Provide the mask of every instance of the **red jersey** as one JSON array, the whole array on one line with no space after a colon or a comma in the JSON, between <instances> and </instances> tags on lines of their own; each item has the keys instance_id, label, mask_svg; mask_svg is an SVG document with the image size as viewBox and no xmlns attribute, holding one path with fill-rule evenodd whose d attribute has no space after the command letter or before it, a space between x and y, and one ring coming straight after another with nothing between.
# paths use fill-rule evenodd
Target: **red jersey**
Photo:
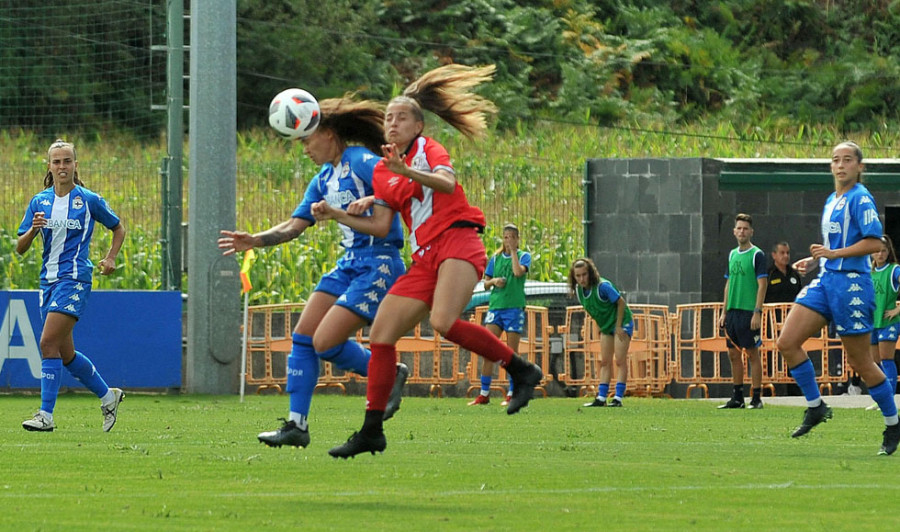
<instances>
[{"instance_id":1,"label":"red jersey","mask_svg":"<svg viewBox=\"0 0 900 532\"><path fill-rule=\"evenodd\" d=\"M460 222L483 227L486 223L484 213L479 209L470 205L459 182L451 194L440 193L411 179L396 175L388 169L383 160L378 162L373 171L373 186L376 203L389 207L400 214L409 230L409 240L413 254L454 224ZM438 170L444 170L454 173L449 155L444 147L433 139L419 136L415 140L405 158L406 165L416 170L432 173Z\"/></svg>"}]
</instances>

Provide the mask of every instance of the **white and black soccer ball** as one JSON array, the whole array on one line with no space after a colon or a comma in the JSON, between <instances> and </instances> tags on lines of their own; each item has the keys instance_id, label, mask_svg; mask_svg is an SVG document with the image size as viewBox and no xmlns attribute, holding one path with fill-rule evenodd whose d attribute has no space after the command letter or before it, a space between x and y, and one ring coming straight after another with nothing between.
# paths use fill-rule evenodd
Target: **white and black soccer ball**
<instances>
[{"instance_id":1,"label":"white and black soccer ball","mask_svg":"<svg viewBox=\"0 0 900 532\"><path fill-rule=\"evenodd\" d=\"M320 121L321 113L317 100L307 91L296 88L290 88L281 92L274 97L269 107L269 123L280 136L287 139L298 139L306 137L314 132Z\"/></svg>"}]
</instances>

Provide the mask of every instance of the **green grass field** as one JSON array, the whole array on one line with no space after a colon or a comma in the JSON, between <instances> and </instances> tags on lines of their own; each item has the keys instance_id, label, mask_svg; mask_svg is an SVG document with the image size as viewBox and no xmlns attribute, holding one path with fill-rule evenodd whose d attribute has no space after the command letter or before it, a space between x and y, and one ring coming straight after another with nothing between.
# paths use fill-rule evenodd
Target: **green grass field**
<instances>
[{"instance_id":1,"label":"green grass field","mask_svg":"<svg viewBox=\"0 0 900 532\"><path fill-rule=\"evenodd\" d=\"M835 409L835 418L798 441L788 437L803 415L801 407L769 406L760 411L721 411L710 401L627 398L625 409L581 409L583 399L539 398L519 415L507 416L498 403L474 409L461 398L405 398L400 413L385 426L389 444L385 454L335 461L325 451L346 439L362 422L363 398L321 394L314 399L309 449L270 449L255 441L257 432L277 427L289 407L285 396L249 396L243 404L235 397L127 395L114 431L103 434L97 399L83 394L62 394L56 408L56 433L28 433L19 424L40 405L37 396L3 396L0 414L0 530L361 530L582 530L769 530L884 529L895 519L900 457L876 457L881 438L880 415L860 409Z\"/></svg>"}]
</instances>

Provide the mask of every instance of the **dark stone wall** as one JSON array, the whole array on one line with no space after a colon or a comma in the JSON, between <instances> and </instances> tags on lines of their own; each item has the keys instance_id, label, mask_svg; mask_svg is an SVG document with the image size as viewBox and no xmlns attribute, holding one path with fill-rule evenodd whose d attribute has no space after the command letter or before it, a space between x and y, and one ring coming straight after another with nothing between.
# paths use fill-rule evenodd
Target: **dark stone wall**
<instances>
[{"instance_id":1,"label":"dark stone wall","mask_svg":"<svg viewBox=\"0 0 900 532\"><path fill-rule=\"evenodd\" d=\"M677 304L722 301L728 252L737 245L732 232L734 216L739 212L750 214L754 221L753 243L765 251L768 259L771 246L782 240L790 242L793 260L806 256L809 245L820 240L819 219L828 191L724 191L719 189L719 175L725 162L704 158L681 159L588 159L585 176L589 222L586 226L587 254L595 261L602 276L611 279L631 303L668 305L673 312ZM879 210L884 215L886 205L900 205L900 190L872 190ZM828 161L822 159L822 171L828 172Z\"/></svg>"}]
</instances>

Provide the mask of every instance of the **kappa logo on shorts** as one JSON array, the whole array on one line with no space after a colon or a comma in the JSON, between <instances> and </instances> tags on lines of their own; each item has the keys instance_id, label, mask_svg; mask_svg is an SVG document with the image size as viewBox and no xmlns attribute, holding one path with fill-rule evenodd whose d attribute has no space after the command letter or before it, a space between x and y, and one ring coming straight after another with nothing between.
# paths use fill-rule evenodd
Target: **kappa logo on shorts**
<instances>
[{"instance_id":1,"label":"kappa logo on shorts","mask_svg":"<svg viewBox=\"0 0 900 532\"><path fill-rule=\"evenodd\" d=\"M374 291L369 291L364 294L364 296L368 298L369 300L373 302L377 302L378 300L378 293Z\"/></svg>"},{"instance_id":2,"label":"kappa logo on shorts","mask_svg":"<svg viewBox=\"0 0 900 532\"><path fill-rule=\"evenodd\" d=\"M847 291L850 292L856 292L863 291L863 290L858 284L854 283L852 284L851 284Z\"/></svg>"},{"instance_id":3,"label":"kappa logo on shorts","mask_svg":"<svg viewBox=\"0 0 900 532\"><path fill-rule=\"evenodd\" d=\"M82 283L76 283L74 288L79 291L83 291L84 289Z\"/></svg>"},{"instance_id":4,"label":"kappa logo on shorts","mask_svg":"<svg viewBox=\"0 0 900 532\"><path fill-rule=\"evenodd\" d=\"M364 302L356 305L356 308L360 309L363 312L367 314L370 313L369 304Z\"/></svg>"},{"instance_id":5,"label":"kappa logo on shorts","mask_svg":"<svg viewBox=\"0 0 900 532\"><path fill-rule=\"evenodd\" d=\"M856 330L864 329L865 328L864 325L859 322L855 322L853 326L853 329Z\"/></svg>"},{"instance_id":6,"label":"kappa logo on shorts","mask_svg":"<svg viewBox=\"0 0 900 532\"><path fill-rule=\"evenodd\" d=\"M57 301L53 301L50 303L50 307L58 307L57 303L55 302Z\"/></svg>"},{"instance_id":7,"label":"kappa logo on shorts","mask_svg":"<svg viewBox=\"0 0 900 532\"><path fill-rule=\"evenodd\" d=\"M71 304L64 306L63 309L71 312L76 312L76 308Z\"/></svg>"},{"instance_id":8,"label":"kappa logo on shorts","mask_svg":"<svg viewBox=\"0 0 900 532\"><path fill-rule=\"evenodd\" d=\"M855 272L850 272L847 274L847 278L850 279L855 279L860 277L860 274Z\"/></svg>"},{"instance_id":9,"label":"kappa logo on shorts","mask_svg":"<svg viewBox=\"0 0 900 532\"><path fill-rule=\"evenodd\" d=\"M382 289L386 289L387 287L387 283L384 278L379 278L373 282L373 286L374 285Z\"/></svg>"},{"instance_id":10,"label":"kappa logo on shorts","mask_svg":"<svg viewBox=\"0 0 900 532\"><path fill-rule=\"evenodd\" d=\"M381 273L385 275L391 275L391 269L389 265L385 264L382 264L378 266L377 270Z\"/></svg>"},{"instance_id":11,"label":"kappa logo on shorts","mask_svg":"<svg viewBox=\"0 0 900 532\"><path fill-rule=\"evenodd\" d=\"M851 313L850 317L855 318L862 318L863 316L863 314L858 310L856 310Z\"/></svg>"},{"instance_id":12,"label":"kappa logo on shorts","mask_svg":"<svg viewBox=\"0 0 900 532\"><path fill-rule=\"evenodd\" d=\"M78 301L80 301L80 298L78 294L72 294L70 297L70 299L77 302Z\"/></svg>"},{"instance_id":13,"label":"kappa logo on shorts","mask_svg":"<svg viewBox=\"0 0 900 532\"><path fill-rule=\"evenodd\" d=\"M864 305L864 303L859 297L855 297L850 300L849 305L854 306L860 306Z\"/></svg>"}]
</instances>

